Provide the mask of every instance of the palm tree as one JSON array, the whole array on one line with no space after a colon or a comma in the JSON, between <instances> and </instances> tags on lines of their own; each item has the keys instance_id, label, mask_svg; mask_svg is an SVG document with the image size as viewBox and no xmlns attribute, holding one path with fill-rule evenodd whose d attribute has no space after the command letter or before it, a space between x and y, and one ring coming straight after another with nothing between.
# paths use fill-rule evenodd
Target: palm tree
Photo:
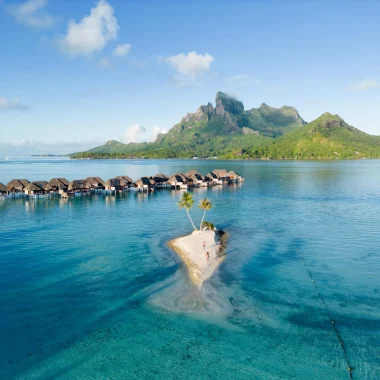
<instances>
[{"instance_id":1,"label":"palm tree","mask_svg":"<svg viewBox=\"0 0 380 380\"><path fill-rule=\"evenodd\" d=\"M184 192L178 203L179 208L185 208L186 211L194 230L197 230L190 216L189 211L193 206L194 204L194 200L192 196L189 192Z\"/></svg>"},{"instance_id":2,"label":"palm tree","mask_svg":"<svg viewBox=\"0 0 380 380\"><path fill-rule=\"evenodd\" d=\"M202 230L202 227L206 212L207 211L208 211L212 208L212 204L210 200L206 198L202 199L201 199L198 206L199 208L204 210L204 211L200 226L200 230Z\"/></svg>"}]
</instances>

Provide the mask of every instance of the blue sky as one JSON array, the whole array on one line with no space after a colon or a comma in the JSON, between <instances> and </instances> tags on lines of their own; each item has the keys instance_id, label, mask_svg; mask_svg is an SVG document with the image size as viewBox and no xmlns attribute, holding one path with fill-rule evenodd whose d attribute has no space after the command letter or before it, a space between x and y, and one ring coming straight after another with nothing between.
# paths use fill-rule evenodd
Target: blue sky
<instances>
[{"instance_id":1,"label":"blue sky","mask_svg":"<svg viewBox=\"0 0 380 380\"><path fill-rule=\"evenodd\" d=\"M199 105L214 101L215 93L219 90L231 93L244 102L245 108L257 107L263 102L276 107L290 105L295 107L307 122L327 111L339 114L349 123L369 133L380 135L380 22L380 2L374 1L219 1L71 0L38 0L20 1L0 0L0 115L1 143L29 139L48 142L61 141L90 141L150 139L158 132L170 128L188 112L194 112Z\"/></svg>"}]
</instances>

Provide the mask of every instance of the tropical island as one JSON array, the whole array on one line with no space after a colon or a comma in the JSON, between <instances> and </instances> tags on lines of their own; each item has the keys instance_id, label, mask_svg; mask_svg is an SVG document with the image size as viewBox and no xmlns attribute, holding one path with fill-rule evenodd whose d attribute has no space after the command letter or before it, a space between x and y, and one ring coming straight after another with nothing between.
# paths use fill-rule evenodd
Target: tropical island
<instances>
[{"instance_id":1,"label":"tropical island","mask_svg":"<svg viewBox=\"0 0 380 380\"><path fill-rule=\"evenodd\" d=\"M215 102L215 107L210 103L200 106L195 113L189 113L185 116L165 134L159 134L155 142L147 143L133 143L125 144L115 140L109 141L103 145L84 152L70 154L71 158L81 159L146 158L190 158L249 159L347 159L380 158L380 136L370 135L355 128L346 123L340 116L326 113L309 123L302 118L294 107L286 106L279 108L270 107L264 103L258 108L245 110L242 102L222 92L217 92Z\"/></svg>"},{"instance_id":2,"label":"tropical island","mask_svg":"<svg viewBox=\"0 0 380 380\"><path fill-rule=\"evenodd\" d=\"M212 208L212 204L210 200L206 198L200 200L198 207L203 210L203 216L201 220L199 230L195 225L190 215L190 210L194 205L195 202L192 195L188 192L185 192L178 203L179 208L184 208L188 216L194 230L191 234L171 240L168 244L181 258L187 267L189 277L192 283L198 286L202 286L205 281L210 278L216 269L223 260L225 256L225 251L228 235L223 231L216 230L213 224L208 222L204 222L206 212Z\"/></svg>"}]
</instances>

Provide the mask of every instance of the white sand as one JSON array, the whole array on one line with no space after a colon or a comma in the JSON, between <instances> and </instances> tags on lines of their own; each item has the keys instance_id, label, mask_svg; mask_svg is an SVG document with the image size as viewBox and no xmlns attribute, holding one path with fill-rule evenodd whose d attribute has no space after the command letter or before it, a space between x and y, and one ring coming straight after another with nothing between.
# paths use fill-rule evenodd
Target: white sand
<instances>
[{"instance_id":1,"label":"white sand","mask_svg":"<svg viewBox=\"0 0 380 380\"><path fill-rule=\"evenodd\" d=\"M188 268L189 276L192 282L200 287L209 277L210 278L217 267L223 260L224 256L218 258L217 253L221 245L216 242L216 235L214 231L194 231L192 234L174 239L169 242L169 246L173 248L182 259ZM207 251L211 257L208 260L207 256ZM205 249L203 246L203 242L205 242Z\"/></svg>"}]
</instances>

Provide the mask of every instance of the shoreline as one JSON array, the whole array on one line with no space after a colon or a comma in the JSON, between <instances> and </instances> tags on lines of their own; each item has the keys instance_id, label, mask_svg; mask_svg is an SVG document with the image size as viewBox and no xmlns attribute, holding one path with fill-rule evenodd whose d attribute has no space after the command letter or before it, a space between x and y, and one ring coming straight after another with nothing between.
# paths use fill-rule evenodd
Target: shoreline
<instances>
[{"instance_id":1,"label":"shoreline","mask_svg":"<svg viewBox=\"0 0 380 380\"><path fill-rule=\"evenodd\" d=\"M181 257L182 261L186 265L189 277L192 283L200 287L206 281L210 278L221 263L225 259L225 255L220 255L220 250L223 249L223 245L214 229L205 231L193 231L191 234L172 239L168 242L168 246L175 251L177 255ZM207 257L207 251L209 254L209 260ZM205 247L203 247L203 243L205 243Z\"/></svg>"}]
</instances>

